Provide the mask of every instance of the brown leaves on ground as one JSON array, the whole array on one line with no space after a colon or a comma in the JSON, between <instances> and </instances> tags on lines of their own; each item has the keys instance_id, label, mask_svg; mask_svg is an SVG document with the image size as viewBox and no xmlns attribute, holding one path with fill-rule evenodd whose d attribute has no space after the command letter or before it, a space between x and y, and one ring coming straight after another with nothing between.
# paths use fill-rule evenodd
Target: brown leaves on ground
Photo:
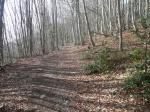
<instances>
[{"instance_id":1,"label":"brown leaves on ground","mask_svg":"<svg viewBox=\"0 0 150 112\"><path fill-rule=\"evenodd\" d=\"M51 53L45 56L41 56L33 58L26 59L20 60L15 64L14 63L11 67L7 67L7 72L1 77L0 82L0 105L1 103L0 109L7 110L6 112L23 112L35 111L38 112L149 112L149 109L145 105L141 99L137 100L132 96L127 96L122 90L121 85L124 78L126 76L122 70L115 71L111 73L107 74L99 74L87 75L82 69L82 65L88 63L80 60L80 54L87 49L87 45L83 47L79 46L78 47L70 46L64 47L59 51ZM116 45L113 46L116 47Z\"/></svg>"}]
</instances>

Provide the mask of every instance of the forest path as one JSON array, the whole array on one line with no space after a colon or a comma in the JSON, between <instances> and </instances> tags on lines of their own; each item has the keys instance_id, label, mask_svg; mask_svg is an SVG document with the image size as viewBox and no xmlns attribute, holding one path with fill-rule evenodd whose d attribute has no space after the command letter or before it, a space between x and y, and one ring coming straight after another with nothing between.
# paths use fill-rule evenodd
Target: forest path
<instances>
[{"instance_id":1,"label":"forest path","mask_svg":"<svg viewBox=\"0 0 150 112\"><path fill-rule=\"evenodd\" d=\"M32 108L39 112L127 112L125 111L134 112L143 112L143 110L139 110L142 108L142 105L137 105L132 98L127 99L117 93L121 89L120 82L122 81L122 77L118 73L106 76L94 75L89 76L83 73L82 66L83 63L80 59L80 49L81 51L85 48L71 46L67 46L58 51L54 52L45 56L39 56L39 57L21 60L17 63L7 67L7 72L0 81L1 86L0 93L0 104L6 102L7 104L14 105L19 107L21 106L24 108Z\"/></svg>"}]
</instances>

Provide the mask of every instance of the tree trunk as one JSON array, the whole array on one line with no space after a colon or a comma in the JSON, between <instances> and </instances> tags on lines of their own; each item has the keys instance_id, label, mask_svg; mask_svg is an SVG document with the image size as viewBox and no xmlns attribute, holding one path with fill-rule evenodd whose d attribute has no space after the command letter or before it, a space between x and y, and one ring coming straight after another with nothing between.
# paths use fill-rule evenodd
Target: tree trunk
<instances>
[{"instance_id":1,"label":"tree trunk","mask_svg":"<svg viewBox=\"0 0 150 112\"><path fill-rule=\"evenodd\" d=\"M4 8L4 4L5 0L0 0L0 65L3 65L3 20Z\"/></svg>"},{"instance_id":2,"label":"tree trunk","mask_svg":"<svg viewBox=\"0 0 150 112\"><path fill-rule=\"evenodd\" d=\"M122 35L122 28L121 15L120 2L120 0L118 0L118 26L119 30L118 28L119 32L119 50L122 51L123 49Z\"/></svg>"},{"instance_id":3,"label":"tree trunk","mask_svg":"<svg viewBox=\"0 0 150 112\"><path fill-rule=\"evenodd\" d=\"M95 43L94 43L91 31L89 22L87 13L86 8L85 0L83 0L84 12L85 10L85 16L87 24L88 31L90 38L91 43L93 47L95 47Z\"/></svg>"}]
</instances>

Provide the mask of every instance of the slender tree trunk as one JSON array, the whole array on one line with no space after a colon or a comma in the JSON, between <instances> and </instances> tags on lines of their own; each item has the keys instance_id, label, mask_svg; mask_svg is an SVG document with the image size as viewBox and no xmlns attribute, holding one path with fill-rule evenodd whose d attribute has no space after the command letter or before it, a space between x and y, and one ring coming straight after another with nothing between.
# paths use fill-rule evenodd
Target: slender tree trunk
<instances>
[{"instance_id":1,"label":"slender tree trunk","mask_svg":"<svg viewBox=\"0 0 150 112\"><path fill-rule=\"evenodd\" d=\"M112 11L111 13L111 7L112 3L111 5L111 0L109 0L109 22L110 34L112 31L112 21L111 17L112 19L112 13L111 15Z\"/></svg>"},{"instance_id":2,"label":"slender tree trunk","mask_svg":"<svg viewBox=\"0 0 150 112\"><path fill-rule=\"evenodd\" d=\"M119 32L119 50L122 51L123 49L122 35L122 22L121 13L120 4L120 0L116 1L118 2L117 6L118 4L118 26L119 30L118 28Z\"/></svg>"},{"instance_id":3,"label":"slender tree trunk","mask_svg":"<svg viewBox=\"0 0 150 112\"><path fill-rule=\"evenodd\" d=\"M59 45L58 32L58 22L57 24L58 20L56 19L58 19L57 15L58 17L57 12L57 0L53 1L55 2L55 34L56 38L55 36L56 40L56 49L59 50Z\"/></svg>"},{"instance_id":4,"label":"slender tree trunk","mask_svg":"<svg viewBox=\"0 0 150 112\"><path fill-rule=\"evenodd\" d=\"M81 17L80 8L80 4L79 0L76 0L76 6L77 20L77 29L79 33L79 44L83 44L83 40L82 31L82 24Z\"/></svg>"},{"instance_id":5,"label":"slender tree trunk","mask_svg":"<svg viewBox=\"0 0 150 112\"><path fill-rule=\"evenodd\" d=\"M53 26L53 31L51 45L52 43L52 50L58 49L56 50L60 49L58 47L59 42L58 44L58 36L57 32L58 34L57 29L57 7L56 0L52 0L52 20L53 24L52 22Z\"/></svg>"},{"instance_id":6,"label":"slender tree trunk","mask_svg":"<svg viewBox=\"0 0 150 112\"><path fill-rule=\"evenodd\" d=\"M3 18L4 10L4 6L5 0L0 0L0 65L3 65Z\"/></svg>"},{"instance_id":7,"label":"slender tree trunk","mask_svg":"<svg viewBox=\"0 0 150 112\"><path fill-rule=\"evenodd\" d=\"M97 25L96 23L97 27L97 32L101 31L100 30L99 25L99 0L96 0L96 11L97 15L96 19Z\"/></svg>"},{"instance_id":8,"label":"slender tree trunk","mask_svg":"<svg viewBox=\"0 0 150 112\"><path fill-rule=\"evenodd\" d=\"M8 49L9 62L12 63L13 61L12 60L12 56L9 43L8 40L8 36L6 32L6 28L4 29L5 33L4 31L5 35L6 44ZM4 24L4 26L5 26L5 25Z\"/></svg>"},{"instance_id":9,"label":"slender tree trunk","mask_svg":"<svg viewBox=\"0 0 150 112\"><path fill-rule=\"evenodd\" d=\"M83 0L83 4L85 13L85 17L86 19L88 31L90 38L91 43L94 48L95 46L95 45L92 35L89 22L87 13L86 8L85 0Z\"/></svg>"}]
</instances>

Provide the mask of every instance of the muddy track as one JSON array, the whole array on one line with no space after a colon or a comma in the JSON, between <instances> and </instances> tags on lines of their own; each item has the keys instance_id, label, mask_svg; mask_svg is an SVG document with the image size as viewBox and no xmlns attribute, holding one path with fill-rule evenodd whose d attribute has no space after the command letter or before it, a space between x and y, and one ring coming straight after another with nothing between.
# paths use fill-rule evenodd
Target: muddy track
<instances>
[{"instance_id":1,"label":"muddy track","mask_svg":"<svg viewBox=\"0 0 150 112\"><path fill-rule=\"evenodd\" d=\"M116 79L118 78L105 80L102 78L95 79L90 76L89 77L90 80L86 79L87 77L83 72L82 68L81 70L82 63L79 59L79 54L77 53L75 48L68 46L57 52L41 57L30 59L26 62L22 62L14 64L7 68L7 73L5 73L0 81L0 103L8 103L17 105L19 108L21 104L25 108L29 108L34 110L38 112L102 112L100 111L119 112L129 111L133 112L137 110L137 112L141 112L142 105L133 104L123 97L118 95L114 94L114 91L120 90L120 83L122 79Z\"/></svg>"}]
</instances>

